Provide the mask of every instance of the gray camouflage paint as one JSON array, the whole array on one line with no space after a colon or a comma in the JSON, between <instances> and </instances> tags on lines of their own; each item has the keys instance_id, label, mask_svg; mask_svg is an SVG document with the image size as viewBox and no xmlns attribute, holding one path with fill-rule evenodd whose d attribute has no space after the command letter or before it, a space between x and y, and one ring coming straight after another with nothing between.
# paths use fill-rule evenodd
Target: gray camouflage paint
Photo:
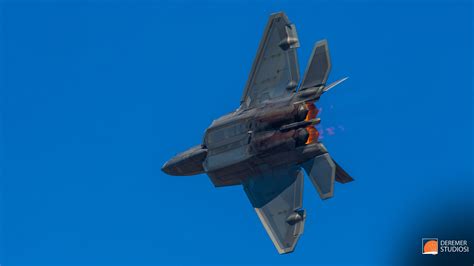
<instances>
[{"instance_id":1,"label":"gray camouflage paint","mask_svg":"<svg viewBox=\"0 0 474 266\"><path fill-rule=\"evenodd\" d=\"M261 41L240 102L240 107L235 111L215 120L206 130L203 143L175 156L163 165L162 170L169 175L191 175L207 173L215 187L242 185L251 203L275 246L280 254L292 252L303 230L306 213L302 208L303 168L323 200L333 196L334 181L345 183L353 180L329 155L323 144L316 139L310 142L308 128L320 122L319 118L309 117L309 106L319 99L322 94L346 79L325 86L331 67L327 40L317 42L314 48L302 82L298 90L299 73L296 49L299 45L295 25L291 24L284 13L275 13L270 16Z\"/></svg>"}]
</instances>

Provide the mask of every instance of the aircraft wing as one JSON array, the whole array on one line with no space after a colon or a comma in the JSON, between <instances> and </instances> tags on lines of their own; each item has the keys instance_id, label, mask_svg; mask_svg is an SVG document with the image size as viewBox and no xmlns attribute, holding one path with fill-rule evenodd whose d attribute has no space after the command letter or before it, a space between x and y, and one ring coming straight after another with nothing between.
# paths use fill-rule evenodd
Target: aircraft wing
<instances>
[{"instance_id":1,"label":"aircraft wing","mask_svg":"<svg viewBox=\"0 0 474 266\"><path fill-rule=\"evenodd\" d=\"M250 108L258 106L265 100L288 96L295 92L299 81L299 72L296 49L299 45L299 41L297 35L295 25L290 23L287 17L284 13L280 12L271 15L267 24L249 75L241 100L241 106L244 108Z\"/></svg>"},{"instance_id":2,"label":"aircraft wing","mask_svg":"<svg viewBox=\"0 0 474 266\"><path fill-rule=\"evenodd\" d=\"M303 181L303 172L299 169L295 167L275 170L267 174L250 179L244 183L244 189L258 216L276 248L280 254L292 252L300 236L303 232L305 217L305 211L301 209L302 205Z\"/></svg>"}]
</instances>

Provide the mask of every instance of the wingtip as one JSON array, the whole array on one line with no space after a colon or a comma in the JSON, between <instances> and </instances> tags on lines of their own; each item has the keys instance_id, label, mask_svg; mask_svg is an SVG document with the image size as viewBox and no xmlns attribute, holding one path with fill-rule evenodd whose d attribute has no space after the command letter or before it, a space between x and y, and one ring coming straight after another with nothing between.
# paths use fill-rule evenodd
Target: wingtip
<instances>
[{"instance_id":1,"label":"wingtip","mask_svg":"<svg viewBox=\"0 0 474 266\"><path fill-rule=\"evenodd\" d=\"M271 13L270 17L271 15L271 17L286 16L285 12L281 11L276 12Z\"/></svg>"},{"instance_id":2,"label":"wingtip","mask_svg":"<svg viewBox=\"0 0 474 266\"><path fill-rule=\"evenodd\" d=\"M293 246L292 248L280 249L278 249L278 251L279 255L283 255L293 253L295 249L294 248Z\"/></svg>"},{"instance_id":3,"label":"wingtip","mask_svg":"<svg viewBox=\"0 0 474 266\"><path fill-rule=\"evenodd\" d=\"M282 11L278 11L280 12L275 12L270 14L269 20L272 21L276 19L283 19L284 23L288 25L291 24L291 23L286 13Z\"/></svg>"}]
</instances>

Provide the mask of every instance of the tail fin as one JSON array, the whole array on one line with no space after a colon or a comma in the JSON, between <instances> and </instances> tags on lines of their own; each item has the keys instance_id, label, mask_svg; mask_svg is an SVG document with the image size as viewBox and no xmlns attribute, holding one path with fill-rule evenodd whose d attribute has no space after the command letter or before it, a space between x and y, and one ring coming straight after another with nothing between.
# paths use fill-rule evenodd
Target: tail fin
<instances>
[{"instance_id":1,"label":"tail fin","mask_svg":"<svg viewBox=\"0 0 474 266\"><path fill-rule=\"evenodd\" d=\"M302 164L312 183L317 190L322 200L329 198L333 196L335 175L336 171L336 165L331 158L327 152L314 158Z\"/></svg>"},{"instance_id":2,"label":"tail fin","mask_svg":"<svg viewBox=\"0 0 474 266\"><path fill-rule=\"evenodd\" d=\"M306 69L300 89L303 90L311 87L315 87L326 83L331 67L331 62L328 47L327 40L321 40L315 44L311 57Z\"/></svg>"}]
</instances>

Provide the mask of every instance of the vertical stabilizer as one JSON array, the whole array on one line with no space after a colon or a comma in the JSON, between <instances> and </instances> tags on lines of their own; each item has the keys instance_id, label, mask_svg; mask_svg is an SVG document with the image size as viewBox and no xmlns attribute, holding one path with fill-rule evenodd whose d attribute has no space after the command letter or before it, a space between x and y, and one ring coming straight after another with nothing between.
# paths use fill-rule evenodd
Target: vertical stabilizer
<instances>
[{"instance_id":1,"label":"vertical stabilizer","mask_svg":"<svg viewBox=\"0 0 474 266\"><path fill-rule=\"evenodd\" d=\"M317 190L322 200L329 198L333 196L335 175L336 170L336 166L331 158L327 152L314 158L302 164L312 183Z\"/></svg>"},{"instance_id":2,"label":"vertical stabilizer","mask_svg":"<svg viewBox=\"0 0 474 266\"><path fill-rule=\"evenodd\" d=\"M327 40L321 40L315 44L309 63L308 63L300 89L303 90L309 88L314 87L325 84L328 78L330 72L331 66L331 62L329 54Z\"/></svg>"}]
</instances>

